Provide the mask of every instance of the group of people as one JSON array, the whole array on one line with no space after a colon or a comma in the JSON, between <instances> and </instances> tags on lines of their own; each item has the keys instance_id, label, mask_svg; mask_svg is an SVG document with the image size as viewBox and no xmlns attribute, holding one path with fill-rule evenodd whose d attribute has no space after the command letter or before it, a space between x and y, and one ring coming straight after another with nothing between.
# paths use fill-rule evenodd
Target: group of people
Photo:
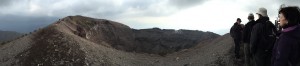
<instances>
[{"instance_id":1,"label":"group of people","mask_svg":"<svg viewBox=\"0 0 300 66\"><path fill-rule=\"evenodd\" d=\"M282 30L280 32L275 26L269 19L266 8L259 8L257 13L258 17L259 18L255 21L254 16L251 12L248 16L248 18L249 22L245 25L241 24L241 19L237 17L237 20L231 28L230 30L230 34L234 41L235 45L235 56L237 59L241 59L240 51L241 45L243 45L245 66L300 66L300 11L299 7L295 6L287 6L289 7L285 7L281 8L278 12L279 16L279 26L280 26Z\"/></svg>"}]
</instances>

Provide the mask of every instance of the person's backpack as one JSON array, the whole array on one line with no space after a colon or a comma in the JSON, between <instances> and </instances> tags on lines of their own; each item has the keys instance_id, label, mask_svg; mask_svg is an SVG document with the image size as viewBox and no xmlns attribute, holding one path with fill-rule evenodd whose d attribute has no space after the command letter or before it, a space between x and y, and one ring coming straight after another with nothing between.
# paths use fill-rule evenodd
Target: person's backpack
<instances>
[{"instance_id":1,"label":"person's backpack","mask_svg":"<svg viewBox=\"0 0 300 66\"><path fill-rule=\"evenodd\" d=\"M261 42L262 40L263 44L267 44L266 48L265 49L266 51L271 52L271 50L272 50L275 43L277 39L276 36L277 31L275 25L274 25L269 21L266 22L261 24L263 24L263 33L261 37Z\"/></svg>"},{"instance_id":2,"label":"person's backpack","mask_svg":"<svg viewBox=\"0 0 300 66\"><path fill-rule=\"evenodd\" d=\"M231 28L230 30L230 34L232 38L235 38L235 34L234 30L237 28L234 27L236 27L235 23Z\"/></svg>"},{"instance_id":3,"label":"person's backpack","mask_svg":"<svg viewBox=\"0 0 300 66\"><path fill-rule=\"evenodd\" d=\"M230 30L230 36L233 37L233 27L231 27Z\"/></svg>"}]
</instances>

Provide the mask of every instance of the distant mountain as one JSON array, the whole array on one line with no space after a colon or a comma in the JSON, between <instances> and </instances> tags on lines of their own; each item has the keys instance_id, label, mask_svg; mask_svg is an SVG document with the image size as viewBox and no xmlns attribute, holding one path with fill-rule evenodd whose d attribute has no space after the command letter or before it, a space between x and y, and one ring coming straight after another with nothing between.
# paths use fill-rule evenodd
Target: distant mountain
<instances>
[{"instance_id":1,"label":"distant mountain","mask_svg":"<svg viewBox=\"0 0 300 66\"><path fill-rule=\"evenodd\" d=\"M28 16L12 15L1 15L0 18L1 22L0 20L0 30L13 31L15 31L21 33L28 33L33 31L33 30L47 26L50 24L51 24L55 21L59 19L58 17L44 16ZM15 19L12 19L13 18Z\"/></svg>"},{"instance_id":2,"label":"distant mountain","mask_svg":"<svg viewBox=\"0 0 300 66\"><path fill-rule=\"evenodd\" d=\"M218 55L226 57L233 45L232 40L228 34L221 36L217 34L210 32L205 32L193 30L183 30L161 29L157 28L149 29L131 29L130 27L120 23L104 19L97 19L88 17L80 16L69 16L64 18L60 19L54 23L44 28L38 30L20 38L0 46L0 66L17 66L21 65L28 66L56 66L60 65L67 66L185 66L189 65L194 66L201 66L213 63L218 60ZM221 61L226 61L226 59L221 59Z\"/></svg>"},{"instance_id":3,"label":"distant mountain","mask_svg":"<svg viewBox=\"0 0 300 66\"><path fill-rule=\"evenodd\" d=\"M6 41L12 40L16 38L21 36L22 34L17 32L11 31L1 31L0 29L0 43Z\"/></svg>"},{"instance_id":4,"label":"distant mountain","mask_svg":"<svg viewBox=\"0 0 300 66\"><path fill-rule=\"evenodd\" d=\"M140 52L152 53L156 54L165 55L169 53L175 52L179 51L183 49L187 49L195 46L199 43L205 40L210 40L219 37L219 35L211 32L206 32L194 30L187 30L179 29L181 30L165 29L154 28L152 29L148 29L134 30L135 38L136 43L137 41L137 51Z\"/></svg>"}]
</instances>

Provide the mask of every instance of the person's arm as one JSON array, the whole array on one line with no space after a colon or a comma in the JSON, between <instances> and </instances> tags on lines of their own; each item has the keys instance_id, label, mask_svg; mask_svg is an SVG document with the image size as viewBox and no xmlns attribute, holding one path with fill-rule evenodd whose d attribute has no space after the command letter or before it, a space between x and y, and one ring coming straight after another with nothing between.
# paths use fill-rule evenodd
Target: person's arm
<instances>
[{"instance_id":1,"label":"person's arm","mask_svg":"<svg viewBox=\"0 0 300 66\"><path fill-rule=\"evenodd\" d=\"M234 27L236 26L233 25L230 30L230 34L232 38L235 38L235 33L234 35L235 31L234 33L235 28Z\"/></svg>"},{"instance_id":2,"label":"person's arm","mask_svg":"<svg viewBox=\"0 0 300 66\"><path fill-rule=\"evenodd\" d=\"M269 45L267 50L269 51L273 51L272 50L277 39L277 34L278 32L274 24L270 22L269 22L271 26L270 26L273 31L271 32L273 32L272 35L273 38L271 39L273 43L274 44L271 44Z\"/></svg>"},{"instance_id":3,"label":"person's arm","mask_svg":"<svg viewBox=\"0 0 300 66\"><path fill-rule=\"evenodd\" d=\"M262 28L263 25L259 23L259 24L254 25L254 26L251 33L250 42L250 50L251 54L255 54L257 47L258 42Z\"/></svg>"},{"instance_id":4,"label":"person's arm","mask_svg":"<svg viewBox=\"0 0 300 66\"><path fill-rule=\"evenodd\" d=\"M250 28L249 24L247 24L246 23L245 28L242 33L244 34L242 34L243 36L243 42L249 41L249 36L250 32L249 34Z\"/></svg>"},{"instance_id":5,"label":"person's arm","mask_svg":"<svg viewBox=\"0 0 300 66\"><path fill-rule=\"evenodd\" d=\"M277 37L278 35L277 34L279 33L275 25L273 24L272 23L272 27L274 31L274 35Z\"/></svg>"},{"instance_id":6,"label":"person's arm","mask_svg":"<svg viewBox=\"0 0 300 66\"><path fill-rule=\"evenodd\" d=\"M273 31L274 33L275 36L278 32L278 31L276 27L272 22L267 22L272 26L269 27L273 28L271 29L275 31Z\"/></svg>"},{"instance_id":7,"label":"person's arm","mask_svg":"<svg viewBox=\"0 0 300 66\"><path fill-rule=\"evenodd\" d=\"M273 58L274 64L272 65L277 66L288 66L288 62L289 56L292 50L291 51L291 46L294 44L296 44L295 40L289 39L285 37L281 37L284 38L279 41L281 42L279 42L277 47L274 48L278 50L276 52L275 50L275 55L274 60Z\"/></svg>"}]
</instances>

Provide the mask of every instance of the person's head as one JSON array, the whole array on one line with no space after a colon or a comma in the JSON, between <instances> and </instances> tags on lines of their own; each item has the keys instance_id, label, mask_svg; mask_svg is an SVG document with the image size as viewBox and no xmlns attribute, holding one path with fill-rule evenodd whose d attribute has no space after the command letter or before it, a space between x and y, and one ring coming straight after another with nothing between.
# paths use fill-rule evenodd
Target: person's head
<instances>
[{"instance_id":1,"label":"person's head","mask_svg":"<svg viewBox=\"0 0 300 66\"><path fill-rule=\"evenodd\" d=\"M300 16L299 7L295 6L288 6L290 7L285 7L280 9L279 12L279 18L280 26L284 28L290 27L293 26L298 25L300 21Z\"/></svg>"},{"instance_id":2,"label":"person's head","mask_svg":"<svg viewBox=\"0 0 300 66\"><path fill-rule=\"evenodd\" d=\"M240 24L242 22L240 18L239 19L238 17L236 22Z\"/></svg>"},{"instance_id":3,"label":"person's head","mask_svg":"<svg viewBox=\"0 0 300 66\"><path fill-rule=\"evenodd\" d=\"M253 13L249 13L248 18L248 20L254 20L254 16Z\"/></svg>"},{"instance_id":4,"label":"person's head","mask_svg":"<svg viewBox=\"0 0 300 66\"><path fill-rule=\"evenodd\" d=\"M259 16L259 18L264 17L268 17L267 13L267 9L262 7L263 8L259 8L258 12L256 14L260 15Z\"/></svg>"}]
</instances>

